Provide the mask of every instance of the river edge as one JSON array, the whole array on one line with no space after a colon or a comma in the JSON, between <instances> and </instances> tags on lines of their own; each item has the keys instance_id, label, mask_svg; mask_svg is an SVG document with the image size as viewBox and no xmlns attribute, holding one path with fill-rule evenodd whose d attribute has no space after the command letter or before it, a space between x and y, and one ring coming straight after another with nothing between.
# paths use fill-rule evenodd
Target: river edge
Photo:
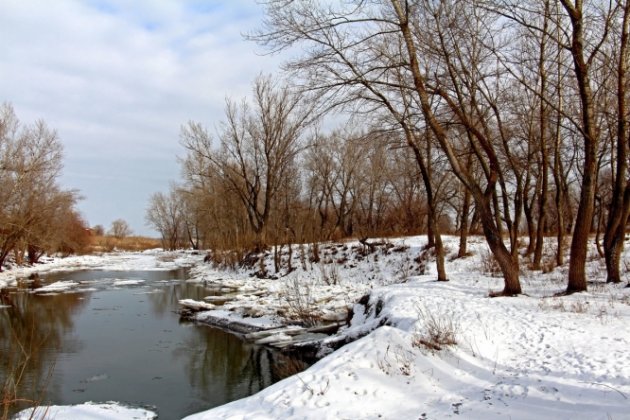
<instances>
[{"instance_id":1,"label":"river edge","mask_svg":"<svg viewBox=\"0 0 630 420\"><path fill-rule=\"evenodd\" d=\"M630 391L630 362L626 356L630 340L630 290L624 285L607 285L594 246L588 268L591 279L588 293L566 296L557 294L564 289L568 267L562 266L548 273L525 272L522 279L526 296L489 299L489 292L500 289L503 280L484 270L487 248L482 238L469 238L470 256L456 260L457 238L445 237L450 282L435 282L435 265L420 258L427 242L421 237L395 239L375 251L364 254L355 243L320 244L321 263L302 262L298 256L293 261L294 270L272 274L272 278L258 278L252 269L220 270L200 262L190 268L191 281L203 282L234 298L223 304L197 313L199 321L217 311L224 311L260 322L292 319L301 312L301 316L333 317L346 310L346 321L339 330L349 338L358 338L337 351L332 351L307 370L268 387L254 395L186 418L190 420L220 419L421 418L544 418L626 418ZM452 328L457 342L438 350L423 346L430 327ZM267 255L264 267L273 269ZM214 297L201 303L213 303Z\"/></svg>"}]
</instances>

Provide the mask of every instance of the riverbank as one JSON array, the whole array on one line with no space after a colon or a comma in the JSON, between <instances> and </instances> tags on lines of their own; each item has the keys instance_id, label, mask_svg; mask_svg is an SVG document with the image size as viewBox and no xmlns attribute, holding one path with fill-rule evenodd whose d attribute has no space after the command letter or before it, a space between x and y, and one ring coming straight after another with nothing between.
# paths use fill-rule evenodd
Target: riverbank
<instances>
[{"instance_id":1,"label":"riverbank","mask_svg":"<svg viewBox=\"0 0 630 420\"><path fill-rule=\"evenodd\" d=\"M15 286L18 279L26 278L35 273L40 274L62 271L74 271L92 269L119 271L147 271L158 270L162 271L176 269L180 267L190 267L202 261L204 257L198 253L190 252L166 252L160 249L154 249L141 252L116 252L77 256L61 257L42 257L39 264L10 267L0 272L0 289Z\"/></svg>"},{"instance_id":2,"label":"riverbank","mask_svg":"<svg viewBox=\"0 0 630 420\"><path fill-rule=\"evenodd\" d=\"M305 320L318 321L328 316L341 324L338 334L320 340L320 356L329 354L309 369L272 386L255 395L191 417L187 420L211 419L434 418L454 417L495 419L556 418L587 419L630 418L630 361L626 356L630 341L630 288L605 283L604 263L593 254L588 264L590 292L566 296L555 296L566 288L567 267L559 267L545 274L523 269L522 280L525 296L489 298L489 292L502 289L502 278L496 277L483 239L471 238L470 256L456 260L457 238L446 238L449 283L438 283L430 256L423 253L424 237L387 240L372 249L356 242L321 245L317 264L293 249L291 269L274 273L273 255L267 255L263 263L272 278L258 279L259 264L243 270L219 271L206 264L193 268L193 281L207 282L220 290L232 290L230 299L220 306L194 315L200 320L230 316L253 322L269 322L269 328ZM267 344L292 342L294 336L281 331L263 338ZM337 344L356 340L335 351Z\"/></svg>"},{"instance_id":3,"label":"riverbank","mask_svg":"<svg viewBox=\"0 0 630 420\"><path fill-rule=\"evenodd\" d=\"M249 341L272 346L292 346L306 340L305 331L309 325L337 325L336 334L311 337L321 360L307 370L275 384L250 397L190 416L188 420L213 419L441 418L523 419L527 418L616 419L630 418L630 359L626 356L630 343L630 288L605 283L605 269L594 248L588 262L589 292L566 296L555 295L566 287L567 266L544 273L528 271L524 263L521 279L525 295L511 298L488 298L489 292L502 289L502 278L496 277L484 240L471 237L468 257L456 259L457 238L446 237L449 283L436 282L435 268L422 236L371 242L372 246L356 242L321 244L318 248L285 248L276 274L273 253L247 268L220 269L202 261L202 255L174 254L166 257L156 251L142 254L113 256L107 267L158 269L164 264L192 264L189 281L205 284L208 292L199 311L189 314L198 321L234 329L234 324L252 328L242 332ZM97 262L88 258L84 261L54 262L48 269L66 270L69 266L86 267ZM627 250L623 260L630 260Z\"/></svg>"}]
</instances>

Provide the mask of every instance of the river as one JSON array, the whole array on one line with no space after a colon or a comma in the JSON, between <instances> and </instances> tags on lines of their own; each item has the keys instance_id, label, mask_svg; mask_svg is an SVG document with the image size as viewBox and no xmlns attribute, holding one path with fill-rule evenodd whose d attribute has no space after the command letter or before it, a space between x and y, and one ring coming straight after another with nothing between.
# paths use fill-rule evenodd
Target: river
<instances>
[{"instance_id":1,"label":"river","mask_svg":"<svg viewBox=\"0 0 630 420\"><path fill-rule=\"evenodd\" d=\"M45 404L66 405L91 401L98 402L115 401L134 406L146 407L157 412L160 419L175 419L250 395L304 367L301 362L269 349L244 342L237 336L215 328L181 321L177 312L179 299L189 298L200 300L211 293L200 284L186 282L186 270L173 271L113 271L91 270L49 274L43 277L19 282L19 287L3 291L0 313L0 383L4 385L3 412L10 414L33 403L8 403L14 397ZM79 284L69 291L44 295L33 293L33 289L58 281L72 281ZM16 382L15 388L9 385L11 381Z\"/></svg>"}]
</instances>

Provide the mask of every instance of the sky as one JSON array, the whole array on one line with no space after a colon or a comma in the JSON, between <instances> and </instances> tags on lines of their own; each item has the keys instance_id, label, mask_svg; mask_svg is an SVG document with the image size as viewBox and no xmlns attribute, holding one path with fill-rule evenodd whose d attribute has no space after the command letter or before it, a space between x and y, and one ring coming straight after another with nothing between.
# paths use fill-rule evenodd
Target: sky
<instances>
[{"instance_id":1,"label":"sky","mask_svg":"<svg viewBox=\"0 0 630 420\"><path fill-rule=\"evenodd\" d=\"M252 80L260 73L277 73L283 57L266 55L260 46L243 39L243 34L260 26L263 16L262 7L253 0L210 1L191 0L0 0L0 102L10 102L22 123L31 123L40 118L56 131L64 147L64 170L59 182L64 188L78 189L83 198L77 206L90 226L102 225L108 230L112 221L121 218L127 221L135 234L158 236L145 222L144 217L149 198L155 192L168 191L170 183L180 180L180 168L176 156L184 157L184 151L179 142L180 127L190 121L199 121L211 130L222 120L226 96L237 99L250 95Z\"/></svg>"}]
</instances>

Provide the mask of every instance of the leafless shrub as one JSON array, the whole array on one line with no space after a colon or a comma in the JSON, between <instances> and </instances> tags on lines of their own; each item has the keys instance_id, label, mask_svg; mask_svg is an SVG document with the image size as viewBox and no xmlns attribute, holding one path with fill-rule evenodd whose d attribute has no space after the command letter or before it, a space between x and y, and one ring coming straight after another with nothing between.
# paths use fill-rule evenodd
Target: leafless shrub
<instances>
[{"instance_id":1,"label":"leafless shrub","mask_svg":"<svg viewBox=\"0 0 630 420\"><path fill-rule=\"evenodd\" d=\"M288 309L282 316L291 321L296 321L306 326L314 326L318 324L319 318L315 299L312 292L313 285L309 279L302 279L297 276L293 276L286 281L284 287L284 299L287 303Z\"/></svg>"},{"instance_id":2,"label":"leafless shrub","mask_svg":"<svg viewBox=\"0 0 630 420\"><path fill-rule=\"evenodd\" d=\"M320 273L320 277L323 283L329 286L336 285L340 284L340 278L337 264L333 264L327 265L319 264L318 266Z\"/></svg>"},{"instance_id":3,"label":"leafless shrub","mask_svg":"<svg viewBox=\"0 0 630 420\"><path fill-rule=\"evenodd\" d=\"M424 248L421 252L414 260L418 265L418 273L423 276L426 272L427 266L431 258L435 257L435 248L431 247L432 248Z\"/></svg>"},{"instance_id":4,"label":"leafless shrub","mask_svg":"<svg viewBox=\"0 0 630 420\"><path fill-rule=\"evenodd\" d=\"M413 266L408 259L402 258L396 265L396 282L403 283L407 281L412 274Z\"/></svg>"},{"instance_id":5,"label":"leafless shrub","mask_svg":"<svg viewBox=\"0 0 630 420\"><path fill-rule=\"evenodd\" d=\"M502 271L496 259L493 254L489 252L481 253L481 266L482 272L493 277L502 277Z\"/></svg>"},{"instance_id":6,"label":"leafless shrub","mask_svg":"<svg viewBox=\"0 0 630 420\"><path fill-rule=\"evenodd\" d=\"M410 376L412 372L413 362L413 353L396 344L393 348L389 344L383 357L378 359L377 362L379 369L388 375L399 374L406 376Z\"/></svg>"},{"instance_id":7,"label":"leafless shrub","mask_svg":"<svg viewBox=\"0 0 630 420\"><path fill-rule=\"evenodd\" d=\"M460 327L459 323L452 312L435 313L423 308L418 308L419 319L422 323L422 329L415 334L412 343L417 348L423 347L433 351L439 351L448 346L457 344L457 337Z\"/></svg>"},{"instance_id":8,"label":"leafless shrub","mask_svg":"<svg viewBox=\"0 0 630 420\"><path fill-rule=\"evenodd\" d=\"M245 255L244 250L234 249L236 250L217 250L209 252L203 260L212 264L213 268L218 269L225 269L234 270L243 264L247 259L252 257Z\"/></svg>"},{"instance_id":9,"label":"leafless shrub","mask_svg":"<svg viewBox=\"0 0 630 420\"><path fill-rule=\"evenodd\" d=\"M410 246L402 244L392 248L392 252L397 253L403 253L409 250L410 248Z\"/></svg>"},{"instance_id":10,"label":"leafless shrub","mask_svg":"<svg viewBox=\"0 0 630 420\"><path fill-rule=\"evenodd\" d=\"M571 304L571 305L569 309L569 312L578 313L586 313L588 310L588 302L584 301L576 301Z\"/></svg>"}]
</instances>

